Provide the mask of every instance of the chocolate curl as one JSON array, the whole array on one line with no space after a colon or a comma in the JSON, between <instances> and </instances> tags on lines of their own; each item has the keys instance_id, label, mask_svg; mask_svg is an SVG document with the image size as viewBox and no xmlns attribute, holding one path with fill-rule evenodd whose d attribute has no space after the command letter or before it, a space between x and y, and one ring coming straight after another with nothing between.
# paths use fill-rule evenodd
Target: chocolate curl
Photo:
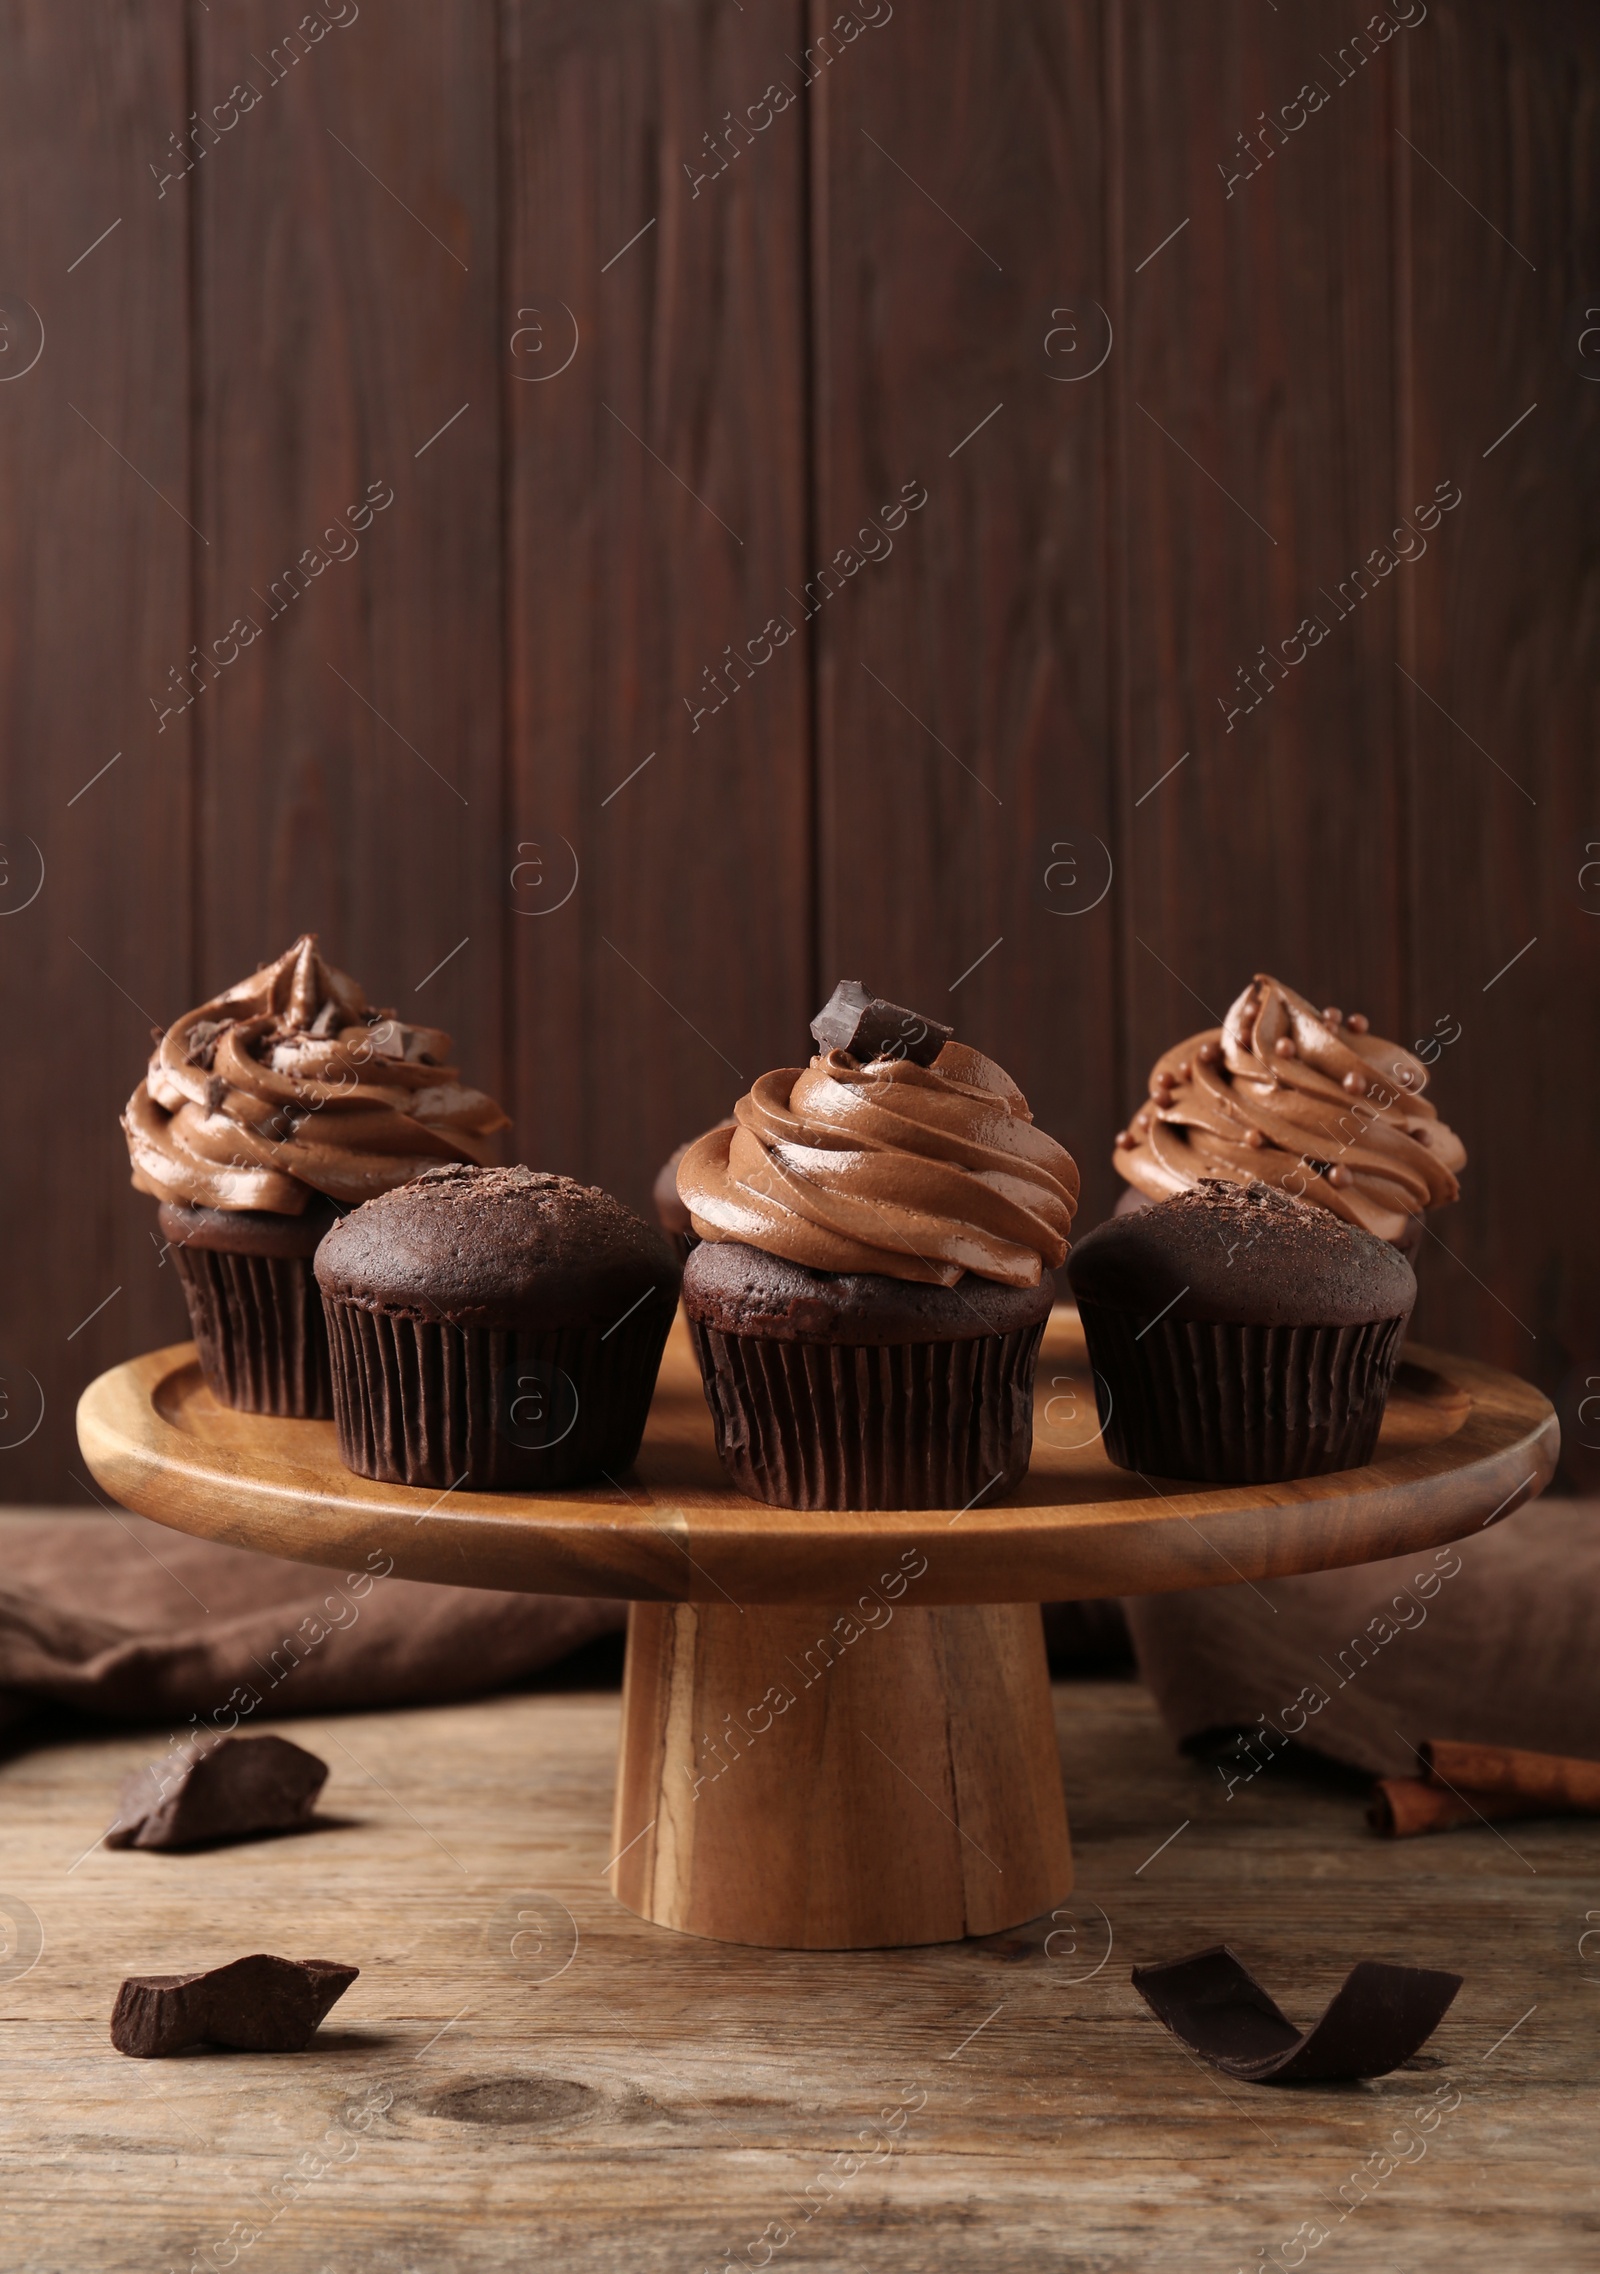
<instances>
[{"instance_id":1,"label":"chocolate curl","mask_svg":"<svg viewBox=\"0 0 1600 2274\"><path fill-rule=\"evenodd\" d=\"M931 1066L946 1042L953 1038L954 1029L904 1007L867 994L859 980L841 980L809 1029L822 1051L842 1050L863 1064L880 1057L903 1058L924 1067Z\"/></svg>"},{"instance_id":2,"label":"chocolate curl","mask_svg":"<svg viewBox=\"0 0 1600 2274\"><path fill-rule=\"evenodd\" d=\"M297 1961L256 1953L207 1972L180 1976L133 1977L122 1982L111 2019L110 2034L114 2049L135 2058L163 2058L200 2044L258 2052L294 2052L304 2050L328 2011L359 1974L356 1967L315 1959Z\"/></svg>"},{"instance_id":3,"label":"chocolate curl","mask_svg":"<svg viewBox=\"0 0 1600 2274\"><path fill-rule=\"evenodd\" d=\"M1462 1976L1363 1960L1353 1968L1321 2017L1309 2030L1299 2032L1229 1947L1220 1944L1170 1963L1132 1968L1131 1983L1160 2021L1206 2062L1243 2081L1271 2083L1348 2081L1387 2074L1413 2056L1434 2032L1461 1986Z\"/></svg>"}]
</instances>

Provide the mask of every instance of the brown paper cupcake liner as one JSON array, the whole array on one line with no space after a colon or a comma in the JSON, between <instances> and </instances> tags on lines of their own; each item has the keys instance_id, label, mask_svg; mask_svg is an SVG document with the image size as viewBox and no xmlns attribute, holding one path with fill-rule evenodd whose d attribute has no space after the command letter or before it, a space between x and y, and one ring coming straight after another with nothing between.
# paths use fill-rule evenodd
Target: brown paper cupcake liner
<instances>
[{"instance_id":1,"label":"brown paper cupcake liner","mask_svg":"<svg viewBox=\"0 0 1600 2274\"><path fill-rule=\"evenodd\" d=\"M832 1509L965 1508L1011 1489L1026 1472L1032 1445L1032 1384L1043 1322L1008 1334L942 1342L876 1346L826 1345L730 1334L691 1319L690 1329L704 1380L720 1458L732 1482L749 1497L796 1510Z\"/></svg>"},{"instance_id":2,"label":"brown paper cupcake liner","mask_svg":"<svg viewBox=\"0 0 1600 2274\"><path fill-rule=\"evenodd\" d=\"M402 1316L324 1297L332 1359L333 1407L341 1458L355 1473L383 1482L444 1489L461 1483L474 1490L548 1490L626 1469L640 1445L670 1320L666 1303L651 1304L640 1317L609 1329L600 1324L542 1331L471 1328Z\"/></svg>"},{"instance_id":3,"label":"brown paper cupcake liner","mask_svg":"<svg viewBox=\"0 0 1600 2274\"><path fill-rule=\"evenodd\" d=\"M1140 1330L1135 1314L1082 1302L1080 1307L1110 1459L1129 1470L1223 1484L1268 1483L1363 1466L1373 1456L1406 1322L1398 1318L1352 1327L1232 1325L1164 1320Z\"/></svg>"},{"instance_id":4,"label":"brown paper cupcake liner","mask_svg":"<svg viewBox=\"0 0 1600 2274\"><path fill-rule=\"evenodd\" d=\"M204 1379L218 1401L234 1409L291 1418L327 1418L333 1410L328 1341L311 1257L273 1257L174 1243L169 1250L182 1283Z\"/></svg>"}]
</instances>

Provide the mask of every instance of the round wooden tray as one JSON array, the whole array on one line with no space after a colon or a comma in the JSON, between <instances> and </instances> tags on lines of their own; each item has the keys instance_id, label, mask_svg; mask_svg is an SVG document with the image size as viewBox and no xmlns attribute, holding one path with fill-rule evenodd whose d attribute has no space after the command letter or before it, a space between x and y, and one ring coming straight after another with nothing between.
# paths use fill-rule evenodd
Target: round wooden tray
<instances>
[{"instance_id":1,"label":"round wooden tray","mask_svg":"<svg viewBox=\"0 0 1600 2274\"><path fill-rule=\"evenodd\" d=\"M1038 1602L1232 1583L1359 1563L1432 1547L1502 1517L1542 1489L1554 1469L1559 1435L1550 1403L1522 1381L1470 1361L1412 1348L1401 1365L1375 1461L1365 1469L1269 1487L1211 1489L1128 1474L1105 1458L1077 1314L1058 1308L1047 1328L1037 1377L1035 1454L1025 1485L1000 1507L801 1515L747 1501L722 1480L696 1365L680 1320L672 1331L641 1455L626 1476L580 1495L435 1494L356 1479L339 1462L332 1423L275 1420L220 1408L203 1385L191 1344L131 1360L90 1384L78 1406L79 1439L92 1473L117 1502L177 1529L286 1558L355 1569L379 1560L397 1576L524 1591L632 1598L611 1883L624 1902L660 1923L729 1939L795 1948L899 1945L996 1932L1042 1913L1071 1887L1071 1864Z\"/></svg>"},{"instance_id":2,"label":"round wooden tray","mask_svg":"<svg viewBox=\"0 0 1600 2274\"><path fill-rule=\"evenodd\" d=\"M1446 1542L1543 1488L1554 1468L1559 1436L1551 1404L1523 1381L1462 1358L1409 1349L1392 1392L1376 1462L1364 1469L1273 1486L1222 1489L1140 1477L1112 1466L1102 1447L1077 1313L1058 1306L1046 1329L1036 1382L1035 1447L1029 1477L1004 1505L969 1510L797 1514L744 1499L723 1480L695 1360L680 1316L668 1343L644 1443L636 1465L621 1479L570 1496L435 1492L370 1483L342 1467L332 1423L273 1420L220 1408L203 1384L192 1344L129 1360L89 1385L78 1407L79 1440L96 1479L118 1503L181 1530L284 1557L339 1567L382 1549L401 1576L533 1592L749 1605L828 1601L874 1581L913 1548L930 1559L917 1584L920 1604L1018 1603L1173 1590L1359 1563Z\"/></svg>"}]
</instances>

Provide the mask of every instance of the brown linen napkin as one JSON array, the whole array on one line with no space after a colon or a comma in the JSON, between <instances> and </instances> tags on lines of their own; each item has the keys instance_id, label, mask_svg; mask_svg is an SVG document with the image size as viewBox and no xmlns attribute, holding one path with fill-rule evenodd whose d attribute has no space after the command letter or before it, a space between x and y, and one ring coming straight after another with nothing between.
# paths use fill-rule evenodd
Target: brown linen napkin
<instances>
[{"instance_id":1,"label":"brown linen napkin","mask_svg":"<svg viewBox=\"0 0 1600 2274\"><path fill-rule=\"evenodd\" d=\"M1176 1739L1189 1751L1243 1729L1252 1741L1223 1773L1231 1792L1292 1741L1379 1777L1417 1777L1428 1738L1443 1738L1571 1756L1592 1753L1600 1718L1600 1505L1564 1498L1537 1502L1447 1548L1338 1571L1126 1600L1140 1670Z\"/></svg>"},{"instance_id":2,"label":"brown linen napkin","mask_svg":"<svg viewBox=\"0 0 1600 2274\"><path fill-rule=\"evenodd\" d=\"M119 1721L188 1723L225 1734L283 1714L435 1702L482 1694L551 1667L590 1639L622 1628L627 1606L618 1602L522 1594L405 1580L390 1575L379 1553L352 1571L293 1563L179 1534L138 1517L64 1511L0 1515L0 1729L14 1726L48 1703Z\"/></svg>"},{"instance_id":3,"label":"brown linen napkin","mask_svg":"<svg viewBox=\"0 0 1600 2274\"><path fill-rule=\"evenodd\" d=\"M1417 1778L1378 1780L1367 1817L1373 1829L1387 1836L1405 1836L1503 1817L1600 1814L1600 1761L1565 1757L1504 1746L1431 1739L1421 1746L1424 1774Z\"/></svg>"}]
</instances>

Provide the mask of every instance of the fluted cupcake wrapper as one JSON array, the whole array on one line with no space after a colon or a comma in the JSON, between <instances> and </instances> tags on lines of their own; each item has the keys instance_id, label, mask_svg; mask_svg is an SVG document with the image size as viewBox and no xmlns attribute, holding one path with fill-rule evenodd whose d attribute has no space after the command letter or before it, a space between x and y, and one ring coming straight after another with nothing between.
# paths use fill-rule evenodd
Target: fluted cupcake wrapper
<instances>
[{"instance_id":1,"label":"fluted cupcake wrapper","mask_svg":"<svg viewBox=\"0 0 1600 2274\"><path fill-rule=\"evenodd\" d=\"M333 1410L328 1341L311 1257L273 1257L174 1243L169 1249L183 1287L205 1381L218 1401L234 1409L293 1418L326 1418Z\"/></svg>"},{"instance_id":2,"label":"fluted cupcake wrapper","mask_svg":"<svg viewBox=\"0 0 1600 2274\"><path fill-rule=\"evenodd\" d=\"M1109 1458L1128 1470L1222 1484L1270 1483L1366 1465L1374 1453L1406 1323L1403 1317L1350 1327L1234 1325L1163 1320L1141 1329L1134 1314L1089 1303L1079 1304Z\"/></svg>"},{"instance_id":3,"label":"fluted cupcake wrapper","mask_svg":"<svg viewBox=\"0 0 1600 2274\"><path fill-rule=\"evenodd\" d=\"M1026 1473L1032 1445L1032 1384L1043 1322L1003 1336L883 1346L825 1345L730 1334L691 1319L690 1330L704 1379L720 1459L736 1488L753 1498L790 1509L962 1508L1005 1493Z\"/></svg>"},{"instance_id":4,"label":"fluted cupcake wrapper","mask_svg":"<svg viewBox=\"0 0 1600 2274\"><path fill-rule=\"evenodd\" d=\"M609 1331L603 1323L543 1331L474 1329L393 1314L325 1296L333 1380L333 1408L341 1457L353 1472L379 1481L444 1489L460 1483L473 1490L546 1490L621 1471L635 1458L643 1433L670 1320L668 1303L660 1300Z\"/></svg>"}]
</instances>

